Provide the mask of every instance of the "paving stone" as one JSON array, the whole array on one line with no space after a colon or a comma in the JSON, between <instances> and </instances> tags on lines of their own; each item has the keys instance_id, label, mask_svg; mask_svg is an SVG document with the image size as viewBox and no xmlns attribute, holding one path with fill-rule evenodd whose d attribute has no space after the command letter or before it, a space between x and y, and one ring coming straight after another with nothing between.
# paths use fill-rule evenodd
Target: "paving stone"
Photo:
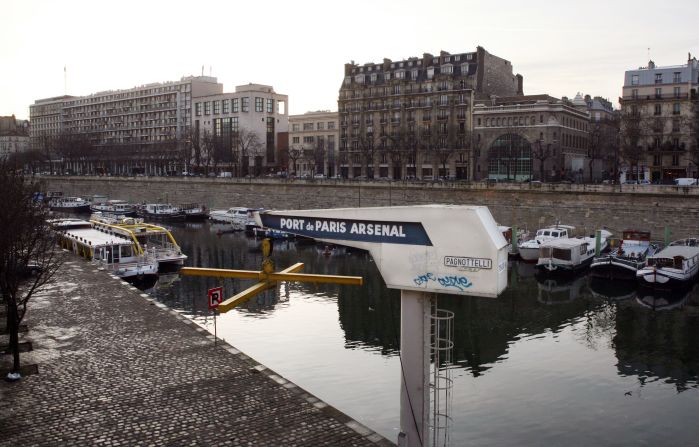
<instances>
[{"instance_id":1,"label":"paving stone","mask_svg":"<svg viewBox=\"0 0 699 447\"><path fill-rule=\"evenodd\" d=\"M146 446L154 445L317 446L388 446L393 444L222 341L215 347L208 332L193 324L129 287L115 287L108 274L71 261L58 274L59 282L33 299L25 320L30 329L22 338L33 343L34 351L22 355L23 364L38 363L40 373L28 376L16 383L0 382L0 446L110 445Z\"/></svg>"}]
</instances>

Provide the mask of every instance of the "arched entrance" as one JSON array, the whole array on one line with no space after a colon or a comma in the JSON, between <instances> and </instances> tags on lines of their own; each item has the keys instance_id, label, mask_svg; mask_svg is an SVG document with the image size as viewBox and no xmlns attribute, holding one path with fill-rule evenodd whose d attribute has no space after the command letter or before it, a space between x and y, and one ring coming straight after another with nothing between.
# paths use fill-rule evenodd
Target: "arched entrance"
<instances>
[{"instance_id":1,"label":"arched entrance","mask_svg":"<svg viewBox=\"0 0 699 447\"><path fill-rule=\"evenodd\" d=\"M531 146L527 139L520 135L509 133L500 136L492 143L488 151L488 178L502 180L522 181L531 179L532 171L532 155Z\"/></svg>"}]
</instances>

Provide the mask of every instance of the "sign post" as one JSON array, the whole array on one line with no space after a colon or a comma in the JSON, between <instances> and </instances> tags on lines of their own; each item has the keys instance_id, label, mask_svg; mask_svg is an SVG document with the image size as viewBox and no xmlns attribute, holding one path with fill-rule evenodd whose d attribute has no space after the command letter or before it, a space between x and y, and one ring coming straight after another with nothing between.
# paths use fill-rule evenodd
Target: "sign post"
<instances>
[{"instance_id":1,"label":"sign post","mask_svg":"<svg viewBox=\"0 0 699 447\"><path fill-rule=\"evenodd\" d=\"M222 295L223 297L222 287L216 287L208 290L208 308L213 311L214 319L214 329L215 345L217 345L217 328L216 319L217 309L223 300Z\"/></svg>"},{"instance_id":2,"label":"sign post","mask_svg":"<svg viewBox=\"0 0 699 447\"><path fill-rule=\"evenodd\" d=\"M430 324L432 293L496 297L507 287L507 243L486 206L426 205L418 206L310 210L274 211L256 213L257 223L263 226L313 238L321 241L365 249L370 252L387 286L401 290L401 398L399 447L427 447L437 440L436 429L430 434Z\"/></svg>"}]
</instances>

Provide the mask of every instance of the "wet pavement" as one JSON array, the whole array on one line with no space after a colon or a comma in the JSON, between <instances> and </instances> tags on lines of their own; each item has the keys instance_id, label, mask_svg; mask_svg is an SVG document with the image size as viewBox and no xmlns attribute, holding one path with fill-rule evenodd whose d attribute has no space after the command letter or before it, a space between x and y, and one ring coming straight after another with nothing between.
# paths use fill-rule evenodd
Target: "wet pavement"
<instances>
[{"instance_id":1,"label":"wet pavement","mask_svg":"<svg viewBox=\"0 0 699 447\"><path fill-rule=\"evenodd\" d=\"M25 377L17 383L0 382L0 446L37 445L151 445L352 446L388 446L392 443L220 340L215 347L213 336L187 319L152 299L139 290L77 258L69 257L57 276L57 282L32 299L25 321L29 329L21 341L32 341L33 351L22 354L22 364L37 364L39 372ZM9 356L0 358L0 370L8 366Z\"/></svg>"}]
</instances>

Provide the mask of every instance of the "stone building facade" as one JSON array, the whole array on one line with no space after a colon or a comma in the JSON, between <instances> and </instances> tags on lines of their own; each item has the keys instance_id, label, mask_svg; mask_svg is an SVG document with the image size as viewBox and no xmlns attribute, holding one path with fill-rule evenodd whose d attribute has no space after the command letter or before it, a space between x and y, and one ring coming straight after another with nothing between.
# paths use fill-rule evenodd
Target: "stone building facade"
<instances>
[{"instance_id":1,"label":"stone building facade","mask_svg":"<svg viewBox=\"0 0 699 447\"><path fill-rule=\"evenodd\" d=\"M289 136L288 173L301 177L311 177L317 174L321 174L327 177L332 177L336 175L336 166L337 144L339 140L339 117L338 112L324 111L317 111L289 117Z\"/></svg>"},{"instance_id":2,"label":"stone building facade","mask_svg":"<svg viewBox=\"0 0 699 447\"><path fill-rule=\"evenodd\" d=\"M0 159L6 158L12 154L23 153L28 151L30 147L29 132L29 122L26 120L19 120L13 115L11 116L4 116L0 117Z\"/></svg>"},{"instance_id":3,"label":"stone building facade","mask_svg":"<svg viewBox=\"0 0 699 447\"><path fill-rule=\"evenodd\" d=\"M620 99L623 144L627 149L627 178L649 180L653 182L669 183L676 177L696 177L699 158L697 151L697 107L699 83L699 62L689 54L687 64L672 66L657 66L650 60L647 66L625 72L622 94Z\"/></svg>"},{"instance_id":4,"label":"stone building facade","mask_svg":"<svg viewBox=\"0 0 699 447\"><path fill-rule=\"evenodd\" d=\"M510 97L495 97L489 100L477 101L473 109L473 159L475 180L491 179L501 181L526 181L530 180L553 181L561 180L582 181L585 174L589 135L589 114L586 103L580 95L573 101L555 98L548 95L525 95Z\"/></svg>"},{"instance_id":5,"label":"stone building facade","mask_svg":"<svg viewBox=\"0 0 699 447\"><path fill-rule=\"evenodd\" d=\"M202 76L182 77L179 81L148 84L129 89L104 91L85 96L66 96L37 100L30 108L30 120L37 124L31 128L32 147L43 152L51 150L54 158L59 159L65 168L75 172L86 170L93 172L134 173L159 173L179 171L184 163L183 148L189 137L192 114L192 98L222 91L223 87L214 77ZM85 153L69 154L78 139L87 148ZM72 138L66 147L56 147L62 143L56 137Z\"/></svg>"},{"instance_id":6,"label":"stone building facade","mask_svg":"<svg viewBox=\"0 0 699 447\"><path fill-rule=\"evenodd\" d=\"M193 102L193 138L198 141L198 148L204 148L203 158L218 157L217 165L234 170L235 175L256 175L278 171L280 160L278 134L288 131L288 96L276 93L271 86L250 83L236 87L233 93L217 93L213 95L199 96ZM206 151L207 144L213 147Z\"/></svg>"},{"instance_id":7,"label":"stone building facade","mask_svg":"<svg viewBox=\"0 0 699 447\"><path fill-rule=\"evenodd\" d=\"M382 63L346 64L338 101L340 122L339 148L335 172L346 178L435 179L439 177L465 179L472 178L472 108L475 101L488 98L492 95L507 96L522 94L522 76L513 74L511 63L479 47L473 52L453 54L443 51L437 56L428 53L398 61L384 59Z\"/></svg>"}]
</instances>

